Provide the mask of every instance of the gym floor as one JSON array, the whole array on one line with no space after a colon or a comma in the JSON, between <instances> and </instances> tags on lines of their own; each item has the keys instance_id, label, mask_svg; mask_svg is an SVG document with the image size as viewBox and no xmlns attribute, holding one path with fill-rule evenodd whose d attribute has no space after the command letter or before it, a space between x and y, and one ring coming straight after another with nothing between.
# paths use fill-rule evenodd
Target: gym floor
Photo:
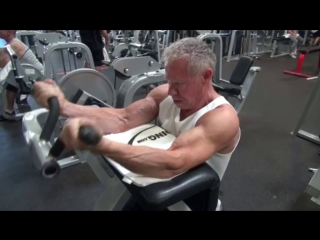
<instances>
[{"instance_id":1,"label":"gym floor","mask_svg":"<svg viewBox=\"0 0 320 240\"><path fill-rule=\"evenodd\" d=\"M297 61L289 57L283 57L276 59L270 59L266 56L262 56L261 60L256 60L254 65L262 67L262 71L258 74L248 98L239 116L241 123L242 137L238 147L234 153L221 184L221 200L226 210L241 211L249 210L256 211L320 210L319 206L310 201L310 197L303 193L313 175L307 171L309 167L318 168L320 164L319 147L305 140L293 137L290 133L295 127L315 82L282 74L284 69L293 70ZM53 179L43 179L37 170L32 165L29 150L25 143L22 133L21 122L0 124L0 210L91 211L104 188L87 164L83 164L64 169L59 176ZM320 130L317 126L320 116L315 108L304 128L317 134ZM228 79L237 62L223 62L223 79ZM317 66L317 54L312 54L305 60L305 67L307 71Z\"/></svg>"}]
</instances>

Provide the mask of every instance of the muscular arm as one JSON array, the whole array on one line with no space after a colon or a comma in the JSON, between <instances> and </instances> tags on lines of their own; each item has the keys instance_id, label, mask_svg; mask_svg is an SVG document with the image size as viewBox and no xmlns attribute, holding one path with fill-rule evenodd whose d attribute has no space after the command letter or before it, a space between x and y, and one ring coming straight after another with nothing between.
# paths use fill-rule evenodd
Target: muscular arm
<instances>
[{"instance_id":1,"label":"muscular arm","mask_svg":"<svg viewBox=\"0 0 320 240\"><path fill-rule=\"evenodd\" d=\"M0 69L4 68L6 65L10 60L10 58L5 49L1 49L0 52Z\"/></svg>"},{"instance_id":2,"label":"muscular arm","mask_svg":"<svg viewBox=\"0 0 320 240\"><path fill-rule=\"evenodd\" d=\"M159 109L159 105L162 100L167 96L167 85L162 85L152 90L145 99L139 100L131 104L126 108L121 109L111 108L94 108L87 106L83 106L67 102L62 111L61 115L70 118L77 118L82 117L91 119L91 121L94 121L94 125L100 126L105 134L122 132L149 122L153 120L157 117Z\"/></svg>"},{"instance_id":3,"label":"muscular arm","mask_svg":"<svg viewBox=\"0 0 320 240\"><path fill-rule=\"evenodd\" d=\"M24 55L26 50L21 42L13 40L13 41L10 42L10 45L13 51L17 54L18 58L24 57L22 56Z\"/></svg>"},{"instance_id":4,"label":"muscular arm","mask_svg":"<svg viewBox=\"0 0 320 240\"><path fill-rule=\"evenodd\" d=\"M214 153L226 150L231 151L235 143L238 139L239 129L239 121L237 116L233 109L229 106L225 106L214 110L200 118L197 126L193 129L180 135L174 142L170 149L164 150L143 146L133 146L111 141L105 138L102 141L98 146L97 153L108 156L129 170L136 173L151 177L160 178L169 178L186 171L208 160Z\"/></svg>"},{"instance_id":5,"label":"muscular arm","mask_svg":"<svg viewBox=\"0 0 320 240\"><path fill-rule=\"evenodd\" d=\"M110 43L109 42L109 36L107 32L107 30L100 30L101 34L105 39L106 44Z\"/></svg>"}]
</instances>

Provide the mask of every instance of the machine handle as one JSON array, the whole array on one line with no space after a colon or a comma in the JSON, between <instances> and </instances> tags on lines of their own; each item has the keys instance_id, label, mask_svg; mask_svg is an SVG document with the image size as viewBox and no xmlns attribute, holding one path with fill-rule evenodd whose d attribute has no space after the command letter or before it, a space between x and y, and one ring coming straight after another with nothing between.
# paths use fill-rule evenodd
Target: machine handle
<instances>
[{"instance_id":1,"label":"machine handle","mask_svg":"<svg viewBox=\"0 0 320 240\"><path fill-rule=\"evenodd\" d=\"M18 57L11 47L12 46L9 45L5 46L7 52L15 61Z\"/></svg>"},{"instance_id":2,"label":"machine handle","mask_svg":"<svg viewBox=\"0 0 320 240\"><path fill-rule=\"evenodd\" d=\"M59 157L63 151L65 147L64 143L58 138L53 145L49 151L49 156L55 158L55 159Z\"/></svg>"},{"instance_id":3,"label":"machine handle","mask_svg":"<svg viewBox=\"0 0 320 240\"><path fill-rule=\"evenodd\" d=\"M91 145L94 146L98 144L102 138L102 136L97 132L93 129L88 127L82 126L81 126L79 130L78 138L83 142L87 144L87 145ZM54 158L58 158L63 151L65 147L64 143L58 138L55 142L51 148L49 152L49 156Z\"/></svg>"},{"instance_id":4,"label":"machine handle","mask_svg":"<svg viewBox=\"0 0 320 240\"><path fill-rule=\"evenodd\" d=\"M49 141L50 141L51 136L58 121L60 114L60 106L59 101L57 97L52 97L48 99L49 113L49 114L44 127L42 131L40 136L40 140Z\"/></svg>"},{"instance_id":5,"label":"machine handle","mask_svg":"<svg viewBox=\"0 0 320 240\"><path fill-rule=\"evenodd\" d=\"M63 142L58 138L55 142L51 148L49 152L49 156L47 156L51 159L46 163L44 165L41 172L43 177L48 178L52 178L56 176L60 171L60 166L56 160L62 152L64 150L65 146ZM79 130L78 137L80 140L87 144L92 146L96 145L101 141L102 137L97 131L89 127L82 126Z\"/></svg>"},{"instance_id":6,"label":"machine handle","mask_svg":"<svg viewBox=\"0 0 320 240\"><path fill-rule=\"evenodd\" d=\"M61 170L60 166L56 160L58 158L65 148L65 146L63 142L58 138L53 145L49 151L48 159L49 158L51 159L43 165L41 172L43 177L48 178L52 178L56 176L60 171Z\"/></svg>"},{"instance_id":7,"label":"machine handle","mask_svg":"<svg viewBox=\"0 0 320 240\"><path fill-rule=\"evenodd\" d=\"M98 144L101 141L102 137L103 136L94 129L86 126L81 126L79 129L78 138L83 142L88 145L94 146Z\"/></svg>"},{"instance_id":8,"label":"machine handle","mask_svg":"<svg viewBox=\"0 0 320 240\"><path fill-rule=\"evenodd\" d=\"M52 178L56 176L60 171L60 166L56 160L52 158L53 159L51 159L43 165L41 172L42 176L45 178Z\"/></svg>"}]
</instances>

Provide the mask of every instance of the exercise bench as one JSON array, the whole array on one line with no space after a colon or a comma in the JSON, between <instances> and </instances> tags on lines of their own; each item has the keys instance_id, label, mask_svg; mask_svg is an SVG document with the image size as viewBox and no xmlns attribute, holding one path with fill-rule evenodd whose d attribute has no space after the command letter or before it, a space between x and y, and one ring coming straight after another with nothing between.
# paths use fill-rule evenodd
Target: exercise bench
<instances>
[{"instance_id":1,"label":"exercise bench","mask_svg":"<svg viewBox=\"0 0 320 240\"><path fill-rule=\"evenodd\" d=\"M271 53L269 58L274 58L286 56L290 55L291 49L290 45L291 41L290 38L288 38L284 36L279 36L277 37L273 37L271 41L272 42ZM287 45L287 50L284 52L280 52L279 47L279 43L281 43L283 45Z\"/></svg>"},{"instance_id":2,"label":"exercise bench","mask_svg":"<svg viewBox=\"0 0 320 240\"><path fill-rule=\"evenodd\" d=\"M315 76L308 74L303 73L301 72L302 70L303 63L307 54L315 53L316 52L320 52L320 47L318 46L314 46L310 47L300 47L298 50L300 54L298 60L297 65L295 71L292 71L286 70L283 72L284 74L293 75L298 77L305 78L308 80L314 79L318 78L317 73ZM318 64L318 72L320 68L320 55L319 53Z\"/></svg>"}]
</instances>

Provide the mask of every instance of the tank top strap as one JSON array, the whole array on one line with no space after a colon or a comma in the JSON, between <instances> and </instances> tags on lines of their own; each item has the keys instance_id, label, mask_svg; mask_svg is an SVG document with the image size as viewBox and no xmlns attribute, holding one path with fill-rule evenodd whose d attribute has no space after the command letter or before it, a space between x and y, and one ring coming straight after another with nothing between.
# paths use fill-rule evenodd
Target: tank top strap
<instances>
[{"instance_id":1,"label":"tank top strap","mask_svg":"<svg viewBox=\"0 0 320 240\"><path fill-rule=\"evenodd\" d=\"M222 96L220 96L198 111L194 117L193 118L194 123L196 123L199 119L200 118L205 114L210 111L215 109L222 105L229 104L227 105L232 105Z\"/></svg>"}]
</instances>

